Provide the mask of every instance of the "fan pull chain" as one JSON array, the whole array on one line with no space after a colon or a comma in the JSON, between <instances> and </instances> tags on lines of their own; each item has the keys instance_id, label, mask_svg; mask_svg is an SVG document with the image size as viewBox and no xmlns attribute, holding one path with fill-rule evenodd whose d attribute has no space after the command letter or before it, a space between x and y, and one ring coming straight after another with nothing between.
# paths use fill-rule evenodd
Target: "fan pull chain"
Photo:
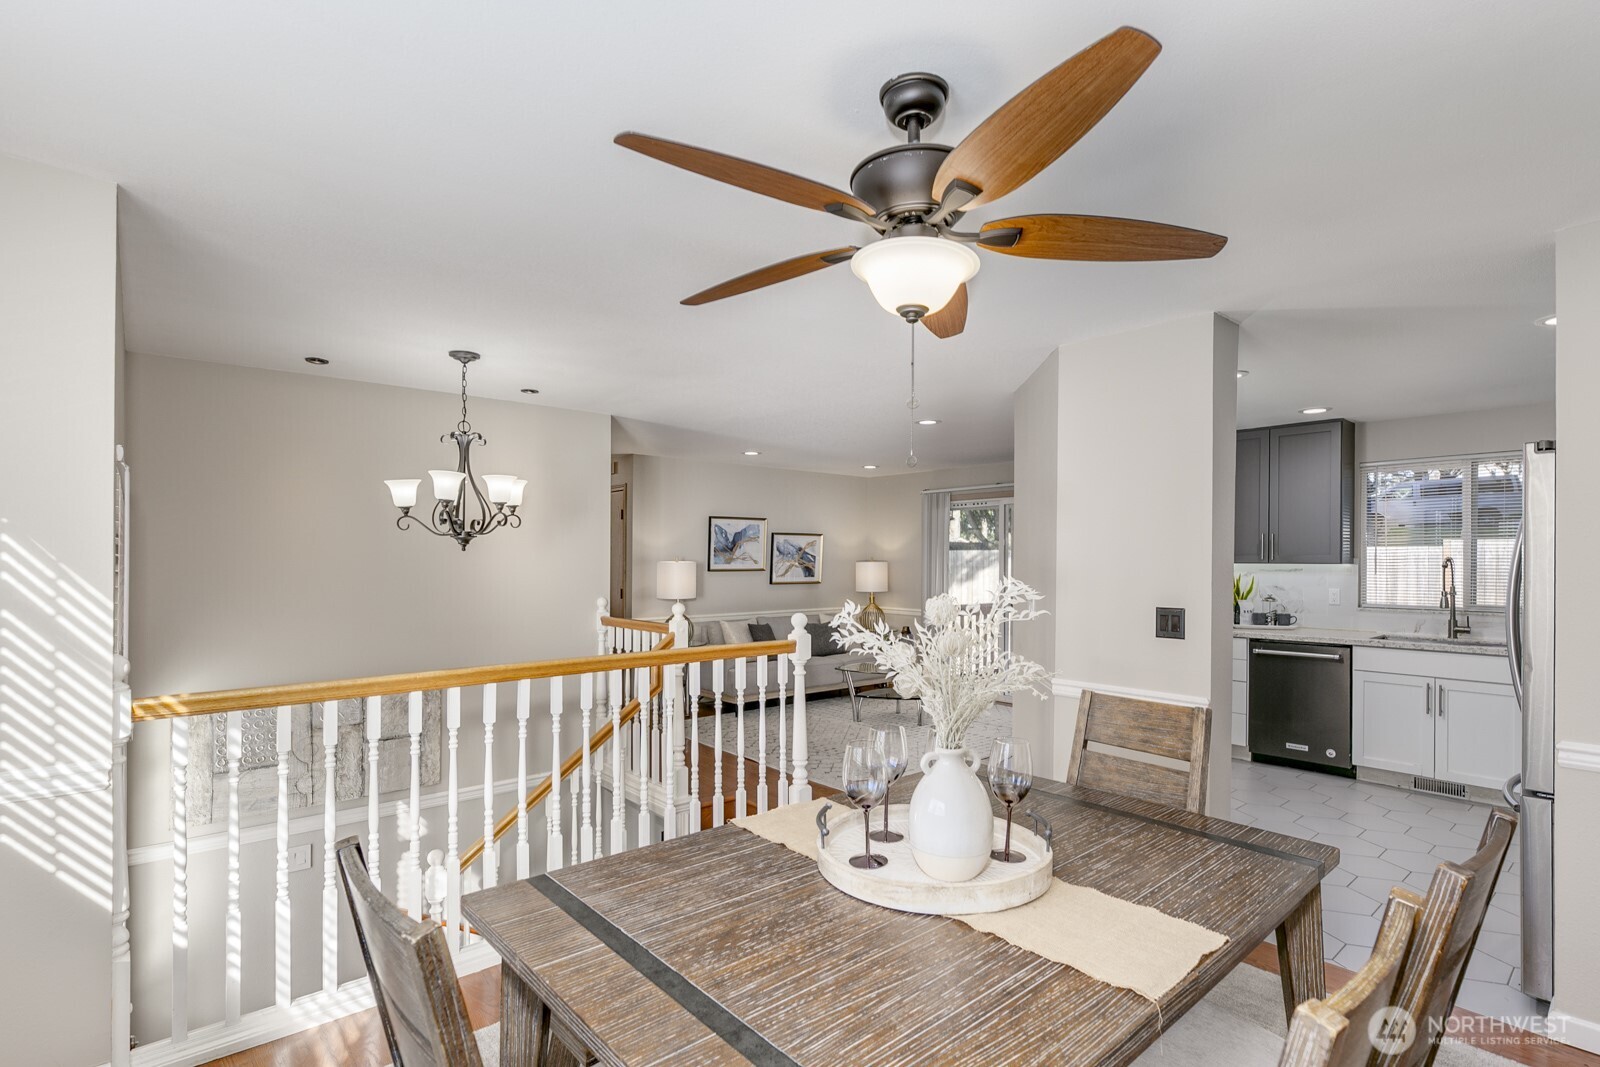
<instances>
[{"instance_id":1,"label":"fan pull chain","mask_svg":"<svg viewBox=\"0 0 1600 1067\"><path fill-rule=\"evenodd\" d=\"M920 406L916 394L916 367L915 358L916 322L909 322L911 332L910 357L910 380L911 384L910 397L906 405L908 409L914 411ZM909 445L906 463L908 468L915 468L919 462L915 452L915 436L916 422L913 418L910 423L909 432Z\"/></svg>"}]
</instances>

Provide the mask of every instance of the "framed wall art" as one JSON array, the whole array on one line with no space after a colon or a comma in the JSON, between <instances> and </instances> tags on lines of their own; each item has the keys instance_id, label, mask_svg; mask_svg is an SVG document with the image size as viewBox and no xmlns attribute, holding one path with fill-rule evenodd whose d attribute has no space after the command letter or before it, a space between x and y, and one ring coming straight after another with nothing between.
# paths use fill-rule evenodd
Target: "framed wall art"
<instances>
[{"instance_id":1,"label":"framed wall art","mask_svg":"<svg viewBox=\"0 0 1600 1067\"><path fill-rule=\"evenodd\" d=\"M777 585L800 584L820 584L822 577L823 535L816 533L773 533L771 539L769 584Z\"/></svg>"},{"instance_id":2,"label":"framed wall art","mask_svg":"<svg viewBox=\"0 0 1600 1067\"><path fill-rule=\"evenodd\" d=\"M708 571L763 571L766 567L766 518L711 516L708 521Z\"/></svg>"}]
</instances>

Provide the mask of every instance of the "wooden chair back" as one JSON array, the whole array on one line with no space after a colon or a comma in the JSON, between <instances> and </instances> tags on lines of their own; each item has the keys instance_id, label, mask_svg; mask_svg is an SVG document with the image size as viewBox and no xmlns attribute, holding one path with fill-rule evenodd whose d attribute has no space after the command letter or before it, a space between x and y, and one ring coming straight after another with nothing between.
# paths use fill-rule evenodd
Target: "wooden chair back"
<instances>
[{"instance_id":1,"label":"wooden chair back","mask_svg":"<svg viewBox=\"0 0 1600 1067\"><path fill-rule=\"evenodd\" d=\"M375 888L368 873L358 838L349 836L335 846L338 865L394 1067L483 1067L443 930L436 924L412 920Z\"/></svg>"},{"instance_id":2,"label":"wooden chair back","mask_svg":"<svg viewBox=\"0 0 1600 1067\"><path fill-rule=\"evenodd\" d=\"M1424 901L1412 950L1402 971L1396 1005L1410 1012L1417 1028L1416 1039L1409 1047L1376 1060L1383 1067L1413 1067L1434 1062L1447 1019L1454 1008L1456 997L1518 821L1514 812L1494 807L1489 816L1476 854L1461 863L1442 863L1435 871Z\"/></svg>"},{"instance_id":3,"label":"wooden chair back","mask_svg":"<svg viewBox=\"0 0 1600 1067\"><path fill-rule=\"evenodd\" d=\"M1393 1004L1402 970L1411 949L1423 898L1411 890L1398 887L1392 890L1370 960L1342 987L1324 1000L1310 999L1296 1007L1279 1067L1367 1067L1381 1057L1371 1038L1373 1027L1389 1025L1388 1019L1378 1020L1379 1013Z\"/></svg>"},{"instance_id":4,"label":"wooden chair back","mask_svg":"<svg viewBox=\"0 0 1600 1067\"><path fill-rule=\"evenodd\" d=\"M1145 799L1200 813L1205 800L1209 759L1211 717L1209 708L1175 705L1084 690L1080 699L1076 737L1069 763L1067 782ZM1182 769L1106 751L1105 747L1160 757L1186 765Z\"/></svg>"}]
</instances>

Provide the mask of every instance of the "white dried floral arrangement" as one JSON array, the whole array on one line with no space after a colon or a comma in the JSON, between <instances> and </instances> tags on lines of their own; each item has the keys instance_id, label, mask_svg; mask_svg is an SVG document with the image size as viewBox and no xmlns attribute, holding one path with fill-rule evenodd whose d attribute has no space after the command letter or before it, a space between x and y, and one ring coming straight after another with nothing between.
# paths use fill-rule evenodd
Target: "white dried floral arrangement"
<instances>
[{"instance_id":1,"label":"white dried floral arrangement","mask_svg":"<svg viewBox=\"0 0 1600 1067\"><path fill-rule=\"evenodd\" d=\"M1024 690L1048 697L1050 674L1044 667L1004 648L1004 626L1031 620L1047 613L1034 606L1044 595L1009 575L994 593L991 608L985 612L977 605L960 605L946 593L928 599L909 639L895 635L884 622L871 632L857 622L858 606L849 600L831 623L842 646L871 655L878 669L890 673L895 690L903 696L917 698L936 727L939 747L958 748L972 723L998 699Z\"/></svg>"}]
</instances>

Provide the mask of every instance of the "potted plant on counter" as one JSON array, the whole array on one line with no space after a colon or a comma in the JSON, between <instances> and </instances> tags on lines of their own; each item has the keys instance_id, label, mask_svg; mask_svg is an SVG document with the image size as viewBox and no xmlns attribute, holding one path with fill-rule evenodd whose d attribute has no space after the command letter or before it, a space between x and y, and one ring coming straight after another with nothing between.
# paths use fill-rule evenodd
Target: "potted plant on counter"
<instances>
[{"instance_id":1,"label":"potted plant on counter","mask_svg":"<svg viewBox=\"0 0 1600 1067\"><path fill-rule=\"evenodd\" d=\"M1245 575L1236 575L1233 584L1233 621L1236 626L1240 623L1241 614L1240 607L1241 603L1249 601L1253 595L1256 585L1256 581L1253 575L1248 577L1248 582Z\"/></svg>"}]
</instances>

